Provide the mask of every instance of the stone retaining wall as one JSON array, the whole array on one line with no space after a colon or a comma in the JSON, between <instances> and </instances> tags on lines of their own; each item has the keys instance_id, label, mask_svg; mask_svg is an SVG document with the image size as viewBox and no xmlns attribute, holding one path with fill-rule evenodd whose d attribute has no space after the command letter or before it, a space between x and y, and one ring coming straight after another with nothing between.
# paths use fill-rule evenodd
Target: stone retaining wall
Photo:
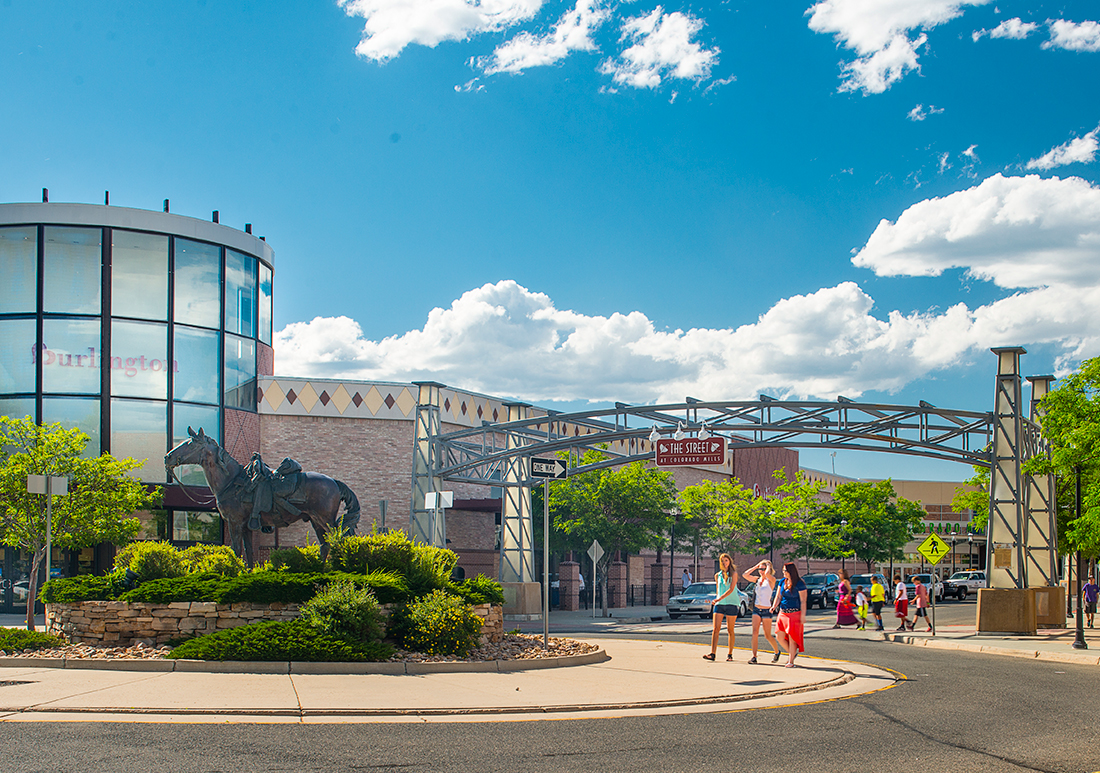
<instances>
[{"instance_id":1,"label":"stone retaining wall","mask_svg":"<svg viewBox=\"0 0 1100 773\"><path fill-rule=\"evenodd\" d=\"M211 602L176 602L161 604L113 601L87 601L83 602L46 604L46 630L73 643L84 643L96 645L128 646L138 642L161 644L174 639L188 638L259 621L288 621L298 617L300 605L296 603L277 603L264 604L245 602L222 604ZM482 643L499 642L503 637L503 616L501 607L486 604L472 607L474 611L482 620Z\"/></svg>"},{"instance_id":2,"label":"stone retaining wall","mask_svg":"<svg viewBox=\"0 0 1100 773\"><path fill-rule=\"evenodd\" d=\"M175 639L188 638L255 622L292 620L298 616L300 605L296 603L281 603L261 604L246 602L223 604L211 602L174 602L162 604L114 601L86 601L71 603L46 604L46 626L49 633L62 637L70 642L117 646L134 644L138 641L160 644Z\"/></svg>"}]
</instances>

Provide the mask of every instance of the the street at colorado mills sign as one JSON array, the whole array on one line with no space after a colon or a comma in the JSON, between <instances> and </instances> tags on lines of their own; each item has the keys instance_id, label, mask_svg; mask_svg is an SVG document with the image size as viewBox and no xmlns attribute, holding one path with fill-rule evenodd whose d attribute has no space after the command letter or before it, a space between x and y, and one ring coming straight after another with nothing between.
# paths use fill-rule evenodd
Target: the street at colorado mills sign
<instances>
[{"instance_id":1,"label":"the street at colorado mills sign","mask_svg":"<svg viewBox=\"0 0 1100 773\"><path fill-rule=\"evenodd\" d=\"M661 466L701 466L724 465L726 460L726 438L717 437L704 440L696 439L675 440L671 439L661 439L656 441L656 465Z\"/></svg>"}]
</instances>

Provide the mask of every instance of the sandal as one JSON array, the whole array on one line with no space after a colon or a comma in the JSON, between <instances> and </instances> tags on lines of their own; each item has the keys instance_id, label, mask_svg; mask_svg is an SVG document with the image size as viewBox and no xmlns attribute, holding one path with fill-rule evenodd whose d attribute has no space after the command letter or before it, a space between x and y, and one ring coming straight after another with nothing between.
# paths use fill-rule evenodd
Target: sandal
<instances>
[{"instance_id":1,"label":"sandal","mask_svg":"<svg viewBox=\"0 0 1100 773\"><path fill-rule=\"evenodd\" d=\"M703 656L703 660L714 661L716 658L715 653L710 653Z\"/></svg>"},{"instance_id":2,"label":"sandal","mask_svg":"<svg viewBox=\"0 0 1100 773\"><path fill-rule=\"evenodd\" d=\"M732 653L728 653L726 660L728 662L732 662L734 659Z\"/></svg>"}]
</instances>

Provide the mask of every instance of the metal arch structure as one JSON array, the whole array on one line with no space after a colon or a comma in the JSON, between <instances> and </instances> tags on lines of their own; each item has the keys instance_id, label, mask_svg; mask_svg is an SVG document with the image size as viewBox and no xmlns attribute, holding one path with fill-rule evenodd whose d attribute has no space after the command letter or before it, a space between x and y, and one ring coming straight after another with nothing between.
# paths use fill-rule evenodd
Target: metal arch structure
<instances>
[{"instance_id":1,"label":"metal arch structure","mask_svg":"<svg viewBox=\"0 0 1100 773\"><path fill-rule=\"evenodd\" d=\"M1028 587L1028 583L1047 585L1056 577L1052 483L1028 478L1020 467L1032 455L1046 452L1036 415L1023 416L1019 367L1019 347L1006 356L997 348L999 362L996 410L983 412L939 408L923 401L916 406L862 403L839 396L836 401L781 401L763 395L756 401L705 401L689 398L683 403L641 406L618 403L612 408L569 413L540 410L525 403L507 403L508 420L444 433L439 423L439 386L421 382L418 399L411 512L414 534L439 533L425 522L424 493L441 488L443 480L502 487L501 578L502 582L535 582L530 495L530 457L599 449L609 458L599 463L570 467L569 474L653 459L655 435L724 436L733 450L768 447L844 449L912 455L992 468L989 546L1001 537L1014 548L1013 569L990 587ZM1032 393L1043 395L1051 377L1034 377Z\"/></svg>"}]
</instances>

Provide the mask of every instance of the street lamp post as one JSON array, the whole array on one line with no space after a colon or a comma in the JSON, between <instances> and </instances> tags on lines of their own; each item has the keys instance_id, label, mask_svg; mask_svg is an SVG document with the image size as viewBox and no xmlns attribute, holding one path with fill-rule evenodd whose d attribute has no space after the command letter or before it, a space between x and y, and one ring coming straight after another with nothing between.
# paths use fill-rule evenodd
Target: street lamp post
<instances>
[{"instance_id":1,"label":"street lamp post","mask_svg":"<svg viewBox=\"0 0 1100 773\"><path fill-rule=\"evenodd\" d=\"M847 523L846 520L841 520L841 529L842 539L846 531ZM845 570L846 549L842 552L842 571L846 571ZM844 547L846 548L846 544Z\"/></svg>"},{"instance_id":2,"label":"street lamp post","mask_svg":"<svg viewBox=\"0 0 1100 773\"><path fill-rule=\"evenodd\" d=\"M1078 548L1076 560L1077 585L1076 590L1077 603L1076 630L1075 639L1072 645L1073 649L1089 649L1083 634L1082 584L1083 560L1082 552ZM1075 484L1076 504L1075 521L1081 518L1081 467L1078 463L1075 468L1076 477Z\"/></svg>"},{"instance_id":3,"label":"street lamp post","mask_svg":"<svg viewBox=\"0 0 1100 773\"><path fill-rule=\"evenodd\" d=\"M973 542L973 537L968 535L968 569L973 571L973 556L972 552Z\"/></svg>"},{"instance_id":4,"label":"street lamp post","mask_svg":"<svg viewBox=\"0 0 1100 773\"><path fill-rule=\"evenodd\" d=\"M957 540L956 536L952 536L951 544L952 546L952 567L951 571L952 575L955 573L955 551Z\"/></svg>"}]
</instances>

